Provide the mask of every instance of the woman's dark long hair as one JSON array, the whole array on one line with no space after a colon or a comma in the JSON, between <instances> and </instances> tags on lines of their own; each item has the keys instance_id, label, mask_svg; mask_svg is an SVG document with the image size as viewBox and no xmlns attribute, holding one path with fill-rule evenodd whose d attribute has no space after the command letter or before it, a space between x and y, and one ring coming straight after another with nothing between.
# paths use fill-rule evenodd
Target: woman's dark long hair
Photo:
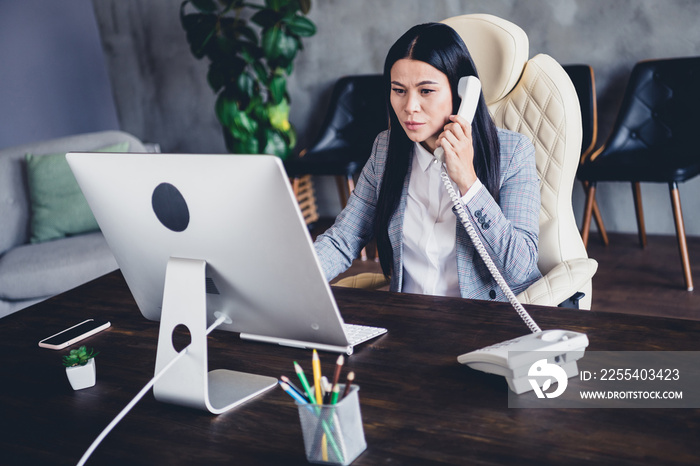
<instances>
[{"instance_id":1,"label":"woman's dark long hair","mask_svg":"<svg viewBox=\"0 0 700 466\"><path fill-rule=\"evenodd\" d=\"M391 87L391 69L398 60L405 58L424 62L432 66L446 75L451 87L453 102L453 114L457 113L460 103L460 98L457 91L458 82L461 77L471 75L478 77L475 66L465 44L457 33L449 26L439 23L428 23L415 26L408 31L391 47L386 58L383 75L384 79L385 96L390 118L390 135L387 159L378 201L374 226L379 258L384 275L388 277L393 273L393 253L389 238L388 228L391 217L398 207L409 165L410 156L414 144L405 133L390 103ZM472 125L475 170L479 179L498 203L499 197L500 149L496 127L491 118L482 95L479 101Z\"/></svg>"}]
</instances>

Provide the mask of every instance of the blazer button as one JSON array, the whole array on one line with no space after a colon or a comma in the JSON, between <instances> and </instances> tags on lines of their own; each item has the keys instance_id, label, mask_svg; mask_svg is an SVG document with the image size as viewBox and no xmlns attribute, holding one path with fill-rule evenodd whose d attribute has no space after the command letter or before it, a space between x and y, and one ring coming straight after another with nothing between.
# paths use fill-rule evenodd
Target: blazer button
<instances>
[{"instance_id":1,"label":"blazer button","mask_svg":"<svg viewBox=\"0 0 700 466\"><path fill-rule=\"evenodd\" d=\"M496 298L496 294L495 290L490 290L489 295L489 296L491 299L495 299Z\"/></svg>"},{"instance_id":2,"label":"blazer button","mask_svg":"<svg viewBox=\"0 0 700 466\"><path fill-rule=\"evenodd\" d=\"M477 219L480 219L482 216L482 209L478 209L480 210L475 211L475 215Z\"/></svg>"},{"instance_id":3,"label":"blazer button","mask_svg":"<svg viewBox=\"0 0 700 466\"><path fill-rule=\"evenodd\" d=\"M490 222L487 222L483 223L483 227L486 231L490 226Z\"/></svg>"}]
</instances>

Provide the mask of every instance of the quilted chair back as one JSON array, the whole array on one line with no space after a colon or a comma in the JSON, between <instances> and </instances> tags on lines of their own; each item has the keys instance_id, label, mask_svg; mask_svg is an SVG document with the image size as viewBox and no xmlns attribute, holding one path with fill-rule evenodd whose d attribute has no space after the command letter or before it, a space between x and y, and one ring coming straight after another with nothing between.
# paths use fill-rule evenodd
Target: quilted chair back
<instances>
[{"instance_id":1,"label":"quilted chair back","mask_svg":"<svg viewBox=\"0 0 700 466\"><path fill-rule=\"evenodd\" d=\"M529 59L529 41L524 31L515 24L492 15L472 14L449 18L443 21L458 32L468 47L479 73L485 100L497 126L524 134L533 142L536 154L536 163L541 182L541 201L538 268L545 277L517 297L523 303L557 305L567 300L576 292L583 292L586 296L578 303L580 308L590 309L592 289L591 279L597 268L597 262L588 258L575 220L572 203L572 191L581 150L582 128L580 108L576 90L564 69L551 56L539 54Z\"/></svg>"}]
</instances>

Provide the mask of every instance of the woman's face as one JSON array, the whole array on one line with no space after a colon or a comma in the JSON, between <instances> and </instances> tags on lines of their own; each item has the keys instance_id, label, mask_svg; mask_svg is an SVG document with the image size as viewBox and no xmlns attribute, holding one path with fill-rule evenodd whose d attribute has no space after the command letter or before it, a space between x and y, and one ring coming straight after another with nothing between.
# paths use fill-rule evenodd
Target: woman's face
<instances>
[{"instance_id":1,"label":"woman's face","mask_svg":"<svg viewBox=\"0 0 700 466\"><path fill-rule=\"evenodd\" d=\"M449 117L452 113L452 94L449 82L446 75L432 66L424 62L410 59L400 59L391 67L391 87L390 102L393 109L404 130L411 141L422 143L425 148L433 152L437 145L437 139L444 127L449 121Z\"/></svg>"}]
</instances>

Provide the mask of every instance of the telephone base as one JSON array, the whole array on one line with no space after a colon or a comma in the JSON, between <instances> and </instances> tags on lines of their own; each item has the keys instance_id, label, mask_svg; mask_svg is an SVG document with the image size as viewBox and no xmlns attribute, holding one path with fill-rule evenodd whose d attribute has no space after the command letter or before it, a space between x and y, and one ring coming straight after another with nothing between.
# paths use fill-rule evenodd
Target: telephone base
<instances>
[{"instance_id":1,"label":"telephone base","mask_svg":"<svg viewBox=\"0 0 700 466\"><path fill-rule=\"evenodd\" d=\"M508 386L514 393L519 395L525 393L534 389L529 380L534 380L527 376L523 376L516 378L506 377L506 379ZM562 364L558 364L566 373L567 378L578 376L578 368L576 360ZM542 389L543 382L538 381L538 386ZM581 351L581 356L584 354Z\"/></svg>"},{"instance_id":2,"label":"telephone base","mask_svg":"<svg viewBox=\"0 0 700 466\"><path fill-rule=\"evenodd\" d=\"M564 330L548 330L541 332L533 333L461 355L457 358L460 363L468 366L473 369L504 376L510 389L518 395L534 389L531 382L536 382L541 388L546 379L544 373L538 373L534 371L536 363L546 359L545 365L559 367L565 372L567 379L578 375L577 360L583 357L585 350L589 343L587 336L582 333Z\"/></svg>"}]
</instances>

